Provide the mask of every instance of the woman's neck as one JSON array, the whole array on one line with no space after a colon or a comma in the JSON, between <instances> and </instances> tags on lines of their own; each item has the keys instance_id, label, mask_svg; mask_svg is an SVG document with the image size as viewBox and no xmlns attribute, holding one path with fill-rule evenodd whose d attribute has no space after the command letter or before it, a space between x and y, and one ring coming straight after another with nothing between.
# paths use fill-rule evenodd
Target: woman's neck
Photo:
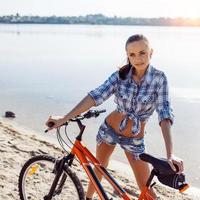
<instances>
[{"instance_id":1,"label":"woman's neck","mask_svg":"<svg viewBox=\"0 0 200 200\"><path fill-rule=\"evenodd\" d=\"M142 78L145 74L146 73L146 69L144 70L135 70L135 73L133 74L133 78L137 83L141 83L140 82Z\"/></svg>"}]
</instances>

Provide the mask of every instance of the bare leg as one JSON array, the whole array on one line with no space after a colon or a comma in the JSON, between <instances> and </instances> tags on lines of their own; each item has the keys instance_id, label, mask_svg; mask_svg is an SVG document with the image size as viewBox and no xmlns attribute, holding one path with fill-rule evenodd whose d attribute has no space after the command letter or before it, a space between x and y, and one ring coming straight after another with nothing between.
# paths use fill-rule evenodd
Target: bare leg
<instances>
[{"instance_id":1,"label":"bare leg","mask_svg":"<svg viewBox=\"0 0 200 200\"><path fill-rule=\"evenodd\" d=\"M108 165L109 160L112 153L115 147L114 145L110 145L105 143L101 143L99 146L97 143L96 150L96 157L101 164L102 165L105 167L109 166ZM93 194L94 194L95 190L92 184L90 183L92 182L89 182L88 191L87 189L86 197L88 198L92 198ZM98 172L96 168L94 168L94 171L97 176L100 181L102 178L101 174Z\"/></svg>"},{"instance_id":2,"label":"bare leg","mask_svg":"<svg viewBox=\"0 0 200 200\"><path fill-rule=\"evenodd\" d=\"M141 160L134 160L133 155L130 153L125 151L126 156L133 171L139 188L141 192L143 188L144 189L145 186L150 174L150 171L148 163L145 162ZM153 189L151 189L150 194L155 200L157 197Z\"/></svg>"}]
</instances>

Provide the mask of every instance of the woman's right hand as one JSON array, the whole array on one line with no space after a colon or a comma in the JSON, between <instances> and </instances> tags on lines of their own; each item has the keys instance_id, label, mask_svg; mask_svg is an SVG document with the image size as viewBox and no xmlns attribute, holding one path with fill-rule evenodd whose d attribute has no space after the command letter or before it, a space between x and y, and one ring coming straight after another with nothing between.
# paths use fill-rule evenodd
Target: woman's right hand
<instances>
[{"instance_id":1,"label":"woman's right hand","mask_svg":"<svg viewBox=\"0 0 200 200\"><path fill-rule=\"evenodd\" d=\"M53 129L56 128L57 128L64 124L66 121L65 117L61 116L50 116L46 122L45 125L49 128L47 129L48 131Z\"/></svg>"}]
</instances>

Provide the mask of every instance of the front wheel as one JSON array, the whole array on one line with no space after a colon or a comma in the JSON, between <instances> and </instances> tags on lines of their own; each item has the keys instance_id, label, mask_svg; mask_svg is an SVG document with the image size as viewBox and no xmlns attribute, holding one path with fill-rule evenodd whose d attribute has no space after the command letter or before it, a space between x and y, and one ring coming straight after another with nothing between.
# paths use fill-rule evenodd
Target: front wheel
<instances>
[{"instance_id":1,"label":"front wheel","mask_svg":"<svg viewBox=\"0 0 200 200\"><path fill-rule=\"evenodd\" d=\"M46 194L48 194L52 184L55 177L55 172L54 168L56 160L52 156L40 155L30 158L25 164L22 169L20 173L18 185L20 198L22 200L43 200ZM65 167L54 193L52 200L66 200L70 199L77 200L84 200L85 198L84 191L81 183L75 173L74 173L67 167Z\"/></svg>"}]
</instances>

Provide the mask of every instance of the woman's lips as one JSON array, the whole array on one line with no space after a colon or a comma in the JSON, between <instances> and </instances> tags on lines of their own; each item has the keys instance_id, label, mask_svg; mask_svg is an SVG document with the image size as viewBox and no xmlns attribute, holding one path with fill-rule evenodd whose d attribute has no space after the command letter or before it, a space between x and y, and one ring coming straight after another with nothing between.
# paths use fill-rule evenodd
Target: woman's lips
<instances>
[{"instance_id":1,"label":"woman's lips","mask_svg":"<svg viewBox=\"0 0 200 200\"><path fill-rule=\"evenodd\" d=\"M137 66L144 65L144 63L136 63L138 64L134 64Z\"/></svg>"}]
</instances>

